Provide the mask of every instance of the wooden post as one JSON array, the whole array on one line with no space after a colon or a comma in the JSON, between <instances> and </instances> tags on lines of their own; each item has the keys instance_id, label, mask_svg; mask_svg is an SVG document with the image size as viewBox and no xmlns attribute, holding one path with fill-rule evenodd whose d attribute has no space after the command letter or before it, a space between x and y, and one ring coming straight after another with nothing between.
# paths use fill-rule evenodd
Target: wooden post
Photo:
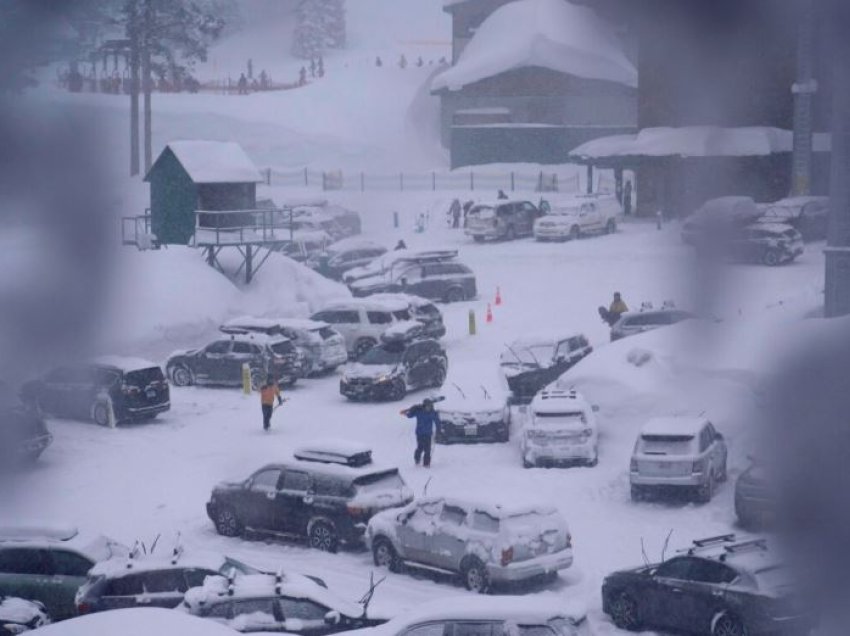
<instances>
[{"instance_id":1,"label":"wooden post","mask_svg":"<svg viewBox=\"0 0 850 636\"><path fill-rule=\"evenodd\" d=\"M436 191L436 171L432 172L432 191Z\"/></svg>"},{"instance_id":2,"label":"wooden post","mask_svg":"<svg viewBox=\"0 0 850 636\"><path fill-rule=\"evenodd\" d=\"M403 193L404 189L404 174L402 173L400 173L400 189Z\"/></svg>"},{"instance_id":3,"label":"wooden post","mask_svg":"<svg viewBox=\"0 0 850 636\"><path fill-rule=\"evenodd\" d=\"M363 172L361 172L360 175L360 186L361 192L365 192L365 176Z\"/></svg>"},{"instance_id":4,"label":"wooden post","mask_svg":"<svg viewBox=\"0 0 850 636\"><path fill-rule=\"evenodd\" d=\"M246 245L245 260L245 280L246 284L250 284L252 280L253 276L253 247L250 243Z\"/></svg>"},{"instance_id":5,"label":"wooden post","mask_svg":"<svg viewBox=\"0 0 850 636\"><path fill-rule=\"evenodd\" d=\"M474 191L474 172L472 171L470 171L470 190L473 191Z\"/></svg>"},{"instance_id":6,"label":"wooden post","mask_svg":"<svg viewBox=\"0 0 850 636\"><path fill-rule=\"evenodd\" d=\"M304 181L305 187L309 187L309 174L308 169L306 166L304 169Z\"/></svg>"},{"instance_id":7,"label":"wooden post","mask_svg":"<svg viewBox=\"0 0 850 636\"><path fill-rule=\"evenodd\" d=\"M510 174L511 190L512 192L515 191L515 174L512 170Z\"/></svg>"},{"instance_id":8,"label":"wooden post","mask_svg":"<svg viewBox=\"0 0 850 636\"><path fill-rule=\"evenodd\" d=\"M587 178L586 191L589 195L593 193L593 176L594 172L593 169L593 165L589 163L587 166Z\"/></svg>"},{"instance_id":9,"label":"wooden post","mask_svg":"<svg viewBox=\"0 0 850 636\"><path fill-rule=\"evenodd\" d=\"M322 190L325 191L327 190L327 173L323 171L322 174Z\"/></svg>"}]
</instances>

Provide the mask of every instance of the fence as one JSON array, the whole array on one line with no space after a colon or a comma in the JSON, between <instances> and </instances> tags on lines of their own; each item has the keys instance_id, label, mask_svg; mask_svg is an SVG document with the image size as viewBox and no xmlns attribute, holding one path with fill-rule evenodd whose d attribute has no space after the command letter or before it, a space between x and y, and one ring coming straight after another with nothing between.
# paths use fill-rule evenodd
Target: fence
<instances>
[{"instance_id":1,"label":"fence","mask_svg":"<svg viewBox=\"0 0 850 636\"><path fill-rule=\"evenodd\" d=\"M580 192L580 178L578 172L547 172L543 171L526 173L514 171L501 173L470 171L415 173L377 174L336 171L318 171L307 169L296 171L283 171L270 168L263 171L267 185L294 187L317 188L326 191L493 191Z\"/></svg>"}]
</instances>

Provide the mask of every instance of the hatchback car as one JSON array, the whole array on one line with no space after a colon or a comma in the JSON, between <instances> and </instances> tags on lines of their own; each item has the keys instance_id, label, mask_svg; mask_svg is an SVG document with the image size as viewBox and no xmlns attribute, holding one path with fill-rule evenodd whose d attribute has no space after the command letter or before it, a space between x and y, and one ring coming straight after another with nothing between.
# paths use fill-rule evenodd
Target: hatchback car
<instances>
[{"instance_id":1,"label":"hatchback car","mask_svg":"<svg viewBox=\"0 0 850 636\"><path fill-rule=\"evenodd\" d=\"M625 313L620 318L610 329L610 338L612 342L623 338L695 318L695 314L672 307L666 307L658 310L650 309Z\"/></svg>"},{"instance_id":2,"label":"hatchback car","mask_svg":"<svg viewBox=\"0 0 850 636\"><path fill-rule=\"evenodd\" d=\"M368 524L367 543L372 551L375 564L397 572L404 566L459 574L466 588L477 593L486 593L494 584L525 581L540 577L556 578L558 571L569 567L573 561L571 536L565 520L554 508L508 507L465 501L448 497L431 497L418 500L399 511L386 511L375 516Z\"/></svg>"},{"instance_id":3,"label":"hatchback car","mask_svg":"<svg viewBox=\"0 0 850 636\"><path fill-rule=\"evenodd\" d=\"M43 605L39 602L8 596L0 596L0 636L14 636L48 625L51 621Z\"/></svg>"},{"instance_id":4,"label":"hatchback car","mask_svg":"<svg viewBox=\"0 0 850 636\"><path fill-rule=\"evenodd\" d=\"M362 297L380 293L403 293L417 296L436 301L455 302L473 299L477 294L477 286L475 274L468 266L455 260L441 260L434 262L413 262L405 261L393 267L389 273L364 278L350 283L350 289L355 296Z\"/></svg>"},{"instance_id":5,"label":"hatchback car","mask_svg":"<svg viewBox=\"0 0 850 636\"><path fill-rule=\"evenodd\" d=\"M19 527L0 527L0 595L18 596L42 603L52 620L62 620L77 615L75 596L79 588L86 580L87 574L97 563L118 555L126 556L129 552L127 548L106 537L81 534L76 528L44 527Z\"/></svg>"},{"instance_id":6,"label":"hatchback car","mask_svg":"<svg viewBox=\"0 0 850 636\"><path fill-rule=\"evenodd\" d=\"M438 307L432 301L417 295L400 293L382 293L370 296L374 300L400 301L408 303L411 317L425 326L424 333L427 337L437 339L442 338L447 333L442 313Z\"/></svg>"},{"instance_id":7,"label":"hatchback car","mask_svg":"<svg viewBox=\"0 0 850 636\"><path fill-rule=\"evenodd\" d=\"M340 383L340 393L351 400L400 400L411 391L426 388L440 388L445 380L448 367L448 359L445 351L438 341L431 339L407 339L403 333L401 338L394 338L391 330L382 337L382 342L368 351L355 362L350 363L344 368Z\"/></svg>"},{"instance_id":8,"label":"hatchback car","mask_svg":"<svg viewBox=\"0 0 850 636\"><path fill-rule=\"evenodd\" d=\"M604 579L602 587L602 607L617 627L631 631L658 630L713 636L755 636L773 634L808 634L814 624L811 613L800 602L791 569L781 561L765 540L757 539L738 542L732 534L695 540L691 547L660 563L612 573Z\"/></svg>"},{"instance_id":9,"label":"hatchback car","mask_svg":"<svg viewBox=\"0 0 850 636\"><path fill-rule=\"evenodd\" d=\"M216 621L242 633L265 632L284 632L314 636L319 636L379 625L385 620L367 618L364 606L340 598L325 587L304 576L279 571L276 575L262 574L236 577L210 576L201 585L188 591L179 609L193 615Z\"/></svg>"},{"instance_id":10,"label":"hatchback car","mask_svg":"<svg viewBox=\"0 0 850 636\"><path fill-rule=\"evenodd\" d=\"M604 233L611 234L617 230L617 218L623 211L615 196L584 195L575 197L571 200L554 204L547 214L537 219L534 225L534 238L539 241L557 241L574 240L587 235Z\"/></svg>"},{"instance_id":11,"label":"hatchback car","mask_svg":"<svg viewBox=\"0 0 850 636\"><path fill-rule=\"evenodd\" d=\"M532 235L535 221L540 215L538 208L533 204L527 201L499 201L491 204L484 203L473 206L467 215L465 232L477 242L483 242L487 240L512 240L519 237Z\"/></svg>"},{"instance_id":12,"label":"hatchback car","mask_svg":"<svg viewBox=\"0 0 850 636\"><path fill-rule=\"evenodd\" d=\"M396 467L382 467L372 463L371 450L360 445L336 441L317 443L295 452L291 460L262 467L245 480L220 484L214 488L206 509L218 532L226 536L240 536L248 530L307 539L311 547L335 553L340 543L357 543L362 537L368 521L377 511L405 505L412 500L412 495Z\"/></svg>"},{"instance_id":13,"label":"hatchback car","mask_svg":"<svg viewBox=\"0 0 850 636\"><path fill-rule=\"evenodd\" d=\"M712 499L717 484L727 479L727 448L723 437L706 417L694 417L676 416L652 419L644 425L636 442L630 464L630 479L632 500L640 500L651 491L659 492L692 492L698 501L705 503Z\"/></svg>"},{"instance_id":14,"label":"hatchback car","mask_svg":"<svg viewBox=\"0 0 850 636\"><path fill-rule=\"evenodd\" d=\"M511 392L511 403L516 404L529 404L537 393L546 386L558 379L563 373L592 352L592 348L586 336L579 334L562 333L549 336L540 336L521 338L507 345L500 357L500 367Z\"/></svg>"},{"instance_id":15,"label":"hatchback car","mask_svg":"<svg viewBox=\"0 0 850 636\"><path fill-rule=\"evenodd\" d=\"M349 238L329 245L323 252L314 255L308 259L307 265L321 274L333 280L341 280L344 273L354 268L366 265L387 252L387 248L376 243L358 238Z\"/></svg>"},{"instance_id":16,"label":"hatchback car","mask_svg":"<svg viewBox=\"0 0 850 636\"><path fill-rule=\"evenodd\" d=\"M792 262L804 252L803 238L799 231L787 224L773 223L755 223L730 236L721 248L733 261L759 263L769 266L775 266Z\"/></svg>"},{"instance_id":17,"label":"hatchback car","mask_svg":"<svg viewBox=\"0 0 850 636\"><path fill-rule=\"evenodd\" d=\"M281 385L291 385L297 381L300 371L299 354L293 342L284 336L269 336L259 333L233 334L219 339L202 348L175 352L168 360L166 366L168 375L176 386L204 385L223 386L243 386L243 365L249 365L251 387L257 390L271 373Z\"/></svg>"},{"instance_id":18,"label":"hatchback car","mask_svg":"<svg viewBox=\"0 0 850 636\"><path fill-rule=\"evenodd\" d=\"M64 366L52 370L39 380L26 384L21 391L24 402L36 406L40 411L54 416L94 421L101 426L112 426L123 423L153 418L170 409L170 392L167 380L161 368L154 363L140 359L113 357L102 357L90 363Z\"/></svg>"},{"instance_id":19,"label":"hatchback car","mask_svg":"<svg viewBox=\"0 0 850 636\"><path fill-rule=\"evenodd\" d=\"M388 328L400 322L411 321L410 306L406 301L394 300L354 299L332 303L312 316L312 320L328 323L343 336L348 351L349 359L356 360L380 342L381 337Z\"/></svg>"},{"instance_id":20,"label":"hatchback car","mask_svg":"<svg viewBox=\"0 0 850 636\"><path fill-rule=\"evenodd\" d=\"M540 392L532 401L529 409L530 415L522 432L520 451L524 467L568 465L580 463L594 467L598 461L598 429L594 409L580 394L573 390L563 390L555 388L547 388Z\"/></svg>"}]
</instances>

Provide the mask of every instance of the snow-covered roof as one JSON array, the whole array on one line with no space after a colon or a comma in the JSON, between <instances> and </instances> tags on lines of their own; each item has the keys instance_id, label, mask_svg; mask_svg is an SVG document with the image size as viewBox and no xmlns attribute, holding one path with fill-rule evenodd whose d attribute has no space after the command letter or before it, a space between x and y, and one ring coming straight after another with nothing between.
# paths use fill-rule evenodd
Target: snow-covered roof
<instances>
[{"instance_id":1,"label":"snow-covered roof","mask_svg":"<svg viewBox=\"0 0 850 636\"><path fill-rule=\"evenodd\" d=\"M784 234L790 230L796 233L796 229L790 224L778 222L762 222L757 225L758 229L777 234Z\"/></svg>"},{"instance_id":2,"label":"snow-covered roof","mask_svg":"<svg viewBox=\"0 0 850 636\"><path fill-rule=\"evenodd\" d=\"M373 452L371 447L360 442L333 438L327 438L313 440L295 450L294 455L307 454L326 454L334 456L346 457L369 453Z\"/></svg>"},{"instance_id":3,"label":"snow-covered roof","mask_svg":"<svg viewBox=\"0 0 850 636\"><path fill-rule=\"evenodd\" d=\"M103 634L129 636L197 636L234 636L233 630L208 619L197 617L171 609L151 607L120 609L86 615L55 623L38 629L39 636L91 636L95 634Z\"/></svg>"},{"instance_id":4,"label":"snow-covered roof","mask_svg":"<svg viewBox=\"0 0 850 636\"><path fill-rule=\"evenodd\" d=\"M101 561L90 570L90 576L105 576L111 578L118 578L129 574L167 569L174 567L187 568L192 567L216 571L222 571L229 562L228 558L218 553L200 550L187 550L180 553L176 560L176 564L172 564L173 559L171 546L160 545L154 555L141 555L131 559L125 555L121 555Z\"/></svg>"},{"instance_id":5,"label":"snow-covered roof","mask_svg":"<svg viewBox=\"0 0 850 636\"><path fill-rule=\"evenodd\" d=\"M216 183L256 183L262 181L260 172L238 143L201 140L170 141L166 147L171 150L194 182L199 184Z\"/></svg>"},{"instance_id":6,"label":"snow-covered roof","mask_svg":"<svg viewBox=\"0 0 850 636\"><path fill-rule=\"evenodd\" d=\"M29 541L34 540L63 541L69 541L78 536L79 532L75 526L69 525L54 525L30 524L28 525L0 526L0 542L5 541Z\"/></svg>"},{"instance_id":7,"label":"snow-covered roof","mask_svg":"<svg viewBox=\"0 0 850 636\"><path fill-rule=\"evenodd\" d=\"M705 417L699 416L671 416L654 418L645 423L641 429L641 435L656 436L667 436L672 435L689 436L693 437L698 435L707 421Z\"/></svg>"},{"instance_id":8,"label":"snow-covered roof","mask_svg":"<svg viewBox=\"0 0 850 636\"><path fill-rule=\"evenodd\" d=\"M100 356L91 361L96 365L113 367L129 372L159 367L159 364L140 358L116 356Z\"/></svg>"},{"instance_id":9,"label":"snow-covered roof","mask_svg":"<svg viewBox=\"0 0 850 636\"><path fill-rule=\"evenodd\" d=\"M0 528L0 543L9 542L21 547L41 547L58 544L78 552L88 557L93 561L99 561L118 556L126 556L129 552L128 548L106 536L78 531L74 526L42 525L33 524L26 526L9 526Z\"/></svg>"},{"instance_id":10,"label":"snow-covered roof","mask_svg":"<svg viewBox=\"0 0 850 636\"><path fill-rule=\"evenodd\" d=\"M375 249L382 249L386 250L385 246L373 240L355 236L341 239L333 243L327 247L327 251L332 253L352 250Z\"/></svg>"},{"instance_id":11,"label":"snow-covered roof","mask_svg":"<svg viewBox=\"0 0 850 636\"><path fill-rule=\"evenodd\" d=\"M590 9L575 5L565 0L516 0L496 9L479 27L454 66L437 76L432 83L432 90L460 90L465 86L511 70L529 67L541 67L582 78L611 81L633 87L637 87L638 77L637 70L624 54L614 28Z\"/></svg>"},{"instance_id":12,"label":"snow-covered roof","mask_svg":"<svg viewBox=\"0 0 850 636\"><path fill-rule=\"evenodd\" d=\"M536 504L508 504L483 492L476 500L471 500L449 496L435 496L417 499L416 504L421 504L429 502L443 502L447 504L468 510L475 510L485 512L496 518L502 519L530 514L548 515L557 513L557 509L550 505Z\"/></svg>"}]
</instances>

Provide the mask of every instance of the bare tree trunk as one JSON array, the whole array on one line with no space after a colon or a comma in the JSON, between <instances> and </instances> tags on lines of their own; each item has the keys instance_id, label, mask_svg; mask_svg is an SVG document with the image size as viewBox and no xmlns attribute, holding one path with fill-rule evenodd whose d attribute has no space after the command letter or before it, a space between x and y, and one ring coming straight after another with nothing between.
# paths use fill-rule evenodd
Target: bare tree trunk
<instances>
[{"instance_id":1,"label":"bare tree trunk","mask_svg":"<svg viewBox=\"0 0 850 636\"><path fill-rule=\"evenodd\" d=\"M153 7L150 0L144 0L142 62L142 76L144 95L144 150L145 174L150 170L152 163L152 124L151 101L152 84L151 69L151 44L153 24Z\"/></svg>"},{"instance_id":2,"label":"bare tree trunk","mask_svg":"<svg viewBox=\"0 0 850 636\"><path fill-rule=\"evenodd\" d=\"M130 59L131 75L130 98L130 176L138 175L140 170L139 119L140 65L139 52L138 3L134 0L131 6L129 30L130 38Z\"/></svg>"}]
</instances>

